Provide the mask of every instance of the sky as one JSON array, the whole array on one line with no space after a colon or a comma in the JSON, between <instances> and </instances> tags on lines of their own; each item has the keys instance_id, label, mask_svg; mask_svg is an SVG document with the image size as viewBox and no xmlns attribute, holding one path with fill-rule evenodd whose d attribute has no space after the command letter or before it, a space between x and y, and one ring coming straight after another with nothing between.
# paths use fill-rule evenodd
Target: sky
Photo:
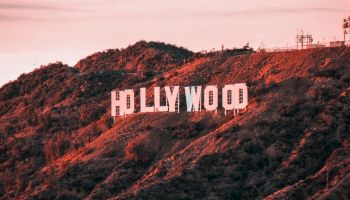
<instances>
[{"instance_id":1,"label":"sky","mask_svg":"<svg viewBox=\"0 0 350 200\"><path fill-rule=\"evenodd\" d=\"M214 48L219 49L223 44L226 48L241 47L249 42L252 47L256 48L262 45L266 47L281 47L294 45L295 37L298 28L303 28L304 32L313 34L315 41L321 41L342 40L342 19L350 15L350 0L344 0L212 0L79 0L64 1L59 0L0 0L0 86L17 78L20 74L29 72L34 69L52 62L61 61L73 67L81 59L95 52L113 48L124 48L140 40L153 41L160 41L185 47L193 51L209 50Z\"/></svg>"}]
</instances>

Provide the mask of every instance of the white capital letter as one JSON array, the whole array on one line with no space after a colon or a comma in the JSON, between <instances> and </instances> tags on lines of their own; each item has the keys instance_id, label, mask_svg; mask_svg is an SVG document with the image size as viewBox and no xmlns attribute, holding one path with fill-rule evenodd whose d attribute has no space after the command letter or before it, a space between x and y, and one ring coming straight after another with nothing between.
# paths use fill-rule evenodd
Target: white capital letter
<instances>
[{"instance_id":1,"label":"white capital letter","mask_svg":"<svg viewBox=\"0 0 350 200\"><path fill-rule=\"evenodd\" d=\"M204 91L204 106L207 111L212 111L217 110L218 104L218 90L216 86L206 86L205 90Z\"/></svg>"},{"instance_id":2,"label":"white capital letter","mask_svg":"<svg viewBox=\"0 0 350 200\"><path fill-rule=\"evenodd\" d=\"M131 89L126 89L128 90L124 90L121 96L121 100L123 103L123 109L124 115L130 114L134 113L135 107L134 95L134 91Z\"/></svg>"},{"instance_id":3,"label":"white capital letter","mask_svg":"<svg viewBox=\"0 0 350 200\"><path fill-rule=\"evenodd\" d=\"M193 111L197 111L201 110L201 86L192 86L190 87L185 87L185 92L187 108L187 112L191 112L193 109Z\"/></svg>"},{"instance_id":4,"label":"white capital letter","mask_svg":"<svg viewBox=\"0 0 350 200\"><path fill-rule=\"evenodd\" d=\"M140 88L140 100L141 112L154 112L154 108L153 106L147 107L146 102L146 88Z\"/></svg>"},{"instance_id":5,"label":"white capital letter","mask_svg":"<svg viewBox=\"0 0 350 200\"><path fill-rule=\"evenodd\" d=\"M154 106L156 111L165 112L163 111L168 111L168 107L167 105L165 106L161 106L160 103L160 87L154 87Z\"/></svg>"},{"instance_id":6,"label":"white capital letter","mask_svg":"<svg viewBox=\"0 0 350 200\"><path fill-rule=\"evenodd\" d=\"M179 110L179 86L175 86L174 85L173 90L171 93L171 88L169 86L165 86L166 97L169 105L169 112L175 112L176 110L176 101L178 101L177 108L178 112Z\"/></svg>"},{"instance_id":7,"label":"white capital letter","mask_svg":"<svg viewBox=\"0 0 350 200\"><path fill-rule=\"evenodd\" d=\"M226 116L226 111L235 109L234 108L233 97L235 89L234 85L230 84L231 85L225 85L223 89L222 90L222 103L223 107L225 110L225 114Z\"/></svg>"},{"instance_id":8,"label":"white capital letter","mask_svg":"<svg viewBox=\"0 0 350 200\"><path fill-rule=\"evenodd\" d=\"M236 109L245 109L248 104L248 89L245 83L238 83L234 85L233 102L235 110Z\"/></svg>"},{"instance_id":9,"label":"white capital letter","mask_svg":"<svg viewBox=\"0 0 350 200\"><path fill-rule=\"evenodd\" d=\"M121 96L123 95L123 91L112 91L111 94L111 117L120 116L124 115L124 103L122 101Z\"/></svg>"}]
</instances>

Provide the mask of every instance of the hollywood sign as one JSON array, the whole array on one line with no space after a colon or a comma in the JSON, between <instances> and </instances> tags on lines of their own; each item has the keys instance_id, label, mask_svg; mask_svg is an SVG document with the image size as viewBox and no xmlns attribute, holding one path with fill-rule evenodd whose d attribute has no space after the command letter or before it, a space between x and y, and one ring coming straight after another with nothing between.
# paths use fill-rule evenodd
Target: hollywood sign
<instances>
[{"instance_id":1,"label":"hollywood sign","mask_svg":"<svg viewBox=\"0 0 350 200\"><path fill-rule=\"evenodd\" d=\"M161 106L161 91L160 87L154 87L154 104L150 106L146 102L146 88L140 88L140 112L146 113L149 112L180 112L180 86L164 86L165 94L165 101ZM191 112L202 111L203 106L206 111L217 111L219 105L218 90L217 86L213 85L209 85L204 88L204 97L202 94L202 86L192 86L184 87L184 91L186 102L187 112ZM240 109L245 109L248 104L248 90L245 83L238 83L236 84L225 85L222 89L222 100L221 104L225 111L225 116L228 111L233 111L236 115ZM126 89L124 90L113 90L111 93L111 113L112 117L129 115L135 113L135 93L133 89ZM203 98L204 104L201 103Z\"/></svg>"}]
</instances>

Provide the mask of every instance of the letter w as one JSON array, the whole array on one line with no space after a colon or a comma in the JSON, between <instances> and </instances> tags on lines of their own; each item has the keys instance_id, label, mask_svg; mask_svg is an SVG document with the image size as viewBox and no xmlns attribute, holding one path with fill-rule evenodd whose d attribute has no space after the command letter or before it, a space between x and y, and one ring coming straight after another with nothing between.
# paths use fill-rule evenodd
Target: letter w
<instances>
[{"instance_id":1,"label":"letter w","mask_svg":"<svg viewBox=\"0 0 350 200\"><path fill-rule=\"evenodd\" d=\"M200 86L192 86L190 87L185 87L185 92L187 108L187 112L196 111L202 110L201 109L201 92L202 87Z\"/></svg>"}]
</instances>

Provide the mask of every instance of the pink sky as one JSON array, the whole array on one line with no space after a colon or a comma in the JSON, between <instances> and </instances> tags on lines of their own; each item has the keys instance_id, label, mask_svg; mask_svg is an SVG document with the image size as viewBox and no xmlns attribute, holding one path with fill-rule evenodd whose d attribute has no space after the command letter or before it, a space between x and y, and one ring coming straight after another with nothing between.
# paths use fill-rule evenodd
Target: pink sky
<instances>
[{"instance_id":1,"label":"pink sky","mask_svg":"<svg viewBox=\"0 0 350 200\"><path fill-rule=\"evenodd\" d=\"M249 42L255 49L262 43L269 47L293 45L297 27L303 27L304 32L313 34L316 41L342 39L342 19L350 14L350 0L244 0L217 0L213 1L205 0L116 0L74 0L70 1L52 0L0 0L0 86L9 81L16 79L22 72L30 72L35 68L50 62L61 61L72 66L80 59L85 57L92 53L110 48L123 48L142 39L149 41L162 41L182 46L194 51L199 51L205 49L219 48L223 43L227 48L240 47Z\"/></svg>"}]
</instances>

